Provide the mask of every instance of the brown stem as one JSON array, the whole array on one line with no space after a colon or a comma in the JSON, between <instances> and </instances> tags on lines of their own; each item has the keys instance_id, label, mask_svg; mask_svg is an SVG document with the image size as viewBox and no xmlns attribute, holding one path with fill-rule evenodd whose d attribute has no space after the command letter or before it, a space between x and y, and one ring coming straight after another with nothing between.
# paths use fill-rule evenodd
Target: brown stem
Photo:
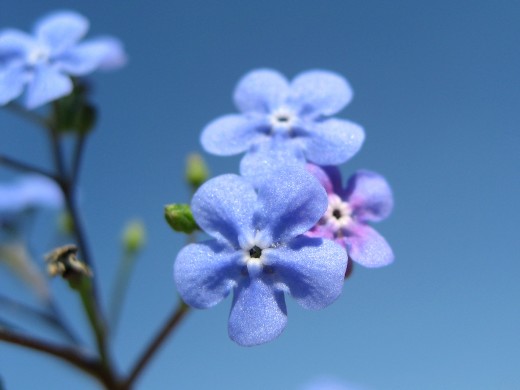
<instances>
[{"instance_id":1,"label":"brown stem","mask_svg":"<svg viewBox=\"0 0 520 390\"><path fill-rule=\"evenodd\" d=\"M38 167L16 160L6 156L0 155L0 163L15 169L25 172L30 172L35 173L46 176L56 181L58 179L53 174L42 169Z\"/></svg>"},{"instance_id":2,"label":"brown stem","mask_svg":"<svg viewBox=\"0 0 520 390\"><path fill-rule=\"evenodd\" d=\"M97 378L99 378L99 373L100 365L97 360L84 354L77 349L72 347L64 347L25 335L18 334L0 327L0 340L13 344L19 345L31 349L46 353L61 359L71 364Z\"/></svg>"},{"instance_id":3,"label":"brown stem","mask_svg":"<svg viewBox=\"0 0 520 390\"><path fill-rule=\"evenodd\" d=\"M171 315L152 341L145 350L137 361L127 378L123 383L120 390L130 390L133 384L154 355L165 340L181 321L189 311L189 306L182 301L181 300L177 308L177 309L173 311Z\"/></svg>"}]
</instances>

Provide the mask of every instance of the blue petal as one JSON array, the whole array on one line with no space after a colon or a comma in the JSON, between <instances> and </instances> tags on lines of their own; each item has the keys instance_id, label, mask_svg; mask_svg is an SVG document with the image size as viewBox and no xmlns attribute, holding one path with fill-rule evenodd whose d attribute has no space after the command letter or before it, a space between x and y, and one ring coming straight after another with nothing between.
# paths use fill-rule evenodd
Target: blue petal
<instances>
[{"instance_id":1,"label":"blue petal","mask_svg":"<svg viewBox=\"0 0 520 390\"><path fill-rule=\"evenodd\" d=\"M290 241L288 245L272 250L266 254L266 264L270 265L279 279L281 284L302 307L309 309L320 309L327 306L337 299L342 290L348 257L344 248L330 240L300 236Z\"/></svg>"},{"instance_id":2,"label":"blue petal","mask_svg":"<svg viewBox=\"0 0 520 390\"><path fill-rule=\"evenodd\" d=\"M256 192L254 191L253 186L244 179L236 175L230 174L226 174L212 179L203 184L195 194L192 200L191 206L194 218L200 227L207 233L220 240L226 240L235 248L239 248L239 237L246 236L252 234L252 218L257 198Z\"/></svg>"},{"instance_id":3,"label":"blue petal","mask_svg":"<svg viewBox=\"0 0 520 390\"><path fill-rule=\"evenodd\" d=\"M237 267L238 259L242 254L225 245L220 243L215 240L210 240L202 243L195 244L191 244L183 248L177 257L174 266L174 279L179 293L184 301L190 306L201 309L212 307L225 298L236 284L235 279L239 278L239 267Z\"/></svg>"},{"instance_id":4,"label":"blue petal","mask_svg":"<svg viewBox=\"0 0 520 390\"><path fill-rule=\"evenodd\" d=\"M348 201L353 208L353 212L357 220L362 221L372 221L376 222L385 219L391 212L393 208L393 197L391 189L385 178L375 172L364 170L359 170L349 180L347 184L346 195Z\"/></svg>"},{"instance_id":5,"label":"blue petal","mask_svg":"<svg viewBox=\"0 0 520 390\"><path fill-rule=\"evenodd\" d=\"M270 178L272 172L282 167L299 168L303 167L304 158L300 147L293 142L288 141L278 144L270 138L266 138L251 147L250 149L242 159L240 163L240 173L256 186L261 183Z\"/></svg>"},{"instance_id":6,"label":"blue petal","mask_svg":"<svg viewBox=\"0 0 520 390\"><path fill-rule=\"evenodd\" d=\"M325 191L316 179L302 167L295 169L283 167L274 172L258 185L258 200L259 206L255 216L255 227L262 232L263 236L269 242L282 243L311 229L323 215L328 205L328 199Z\"/></svg>"},{"instance_id":7,"label":"blue petal","mask_svg":"<svg viewBox=\"0 0 520 390\"><path fill-rule=\"evenodd\" d=\"M287 322L287 312L284 299L283 292L279 291L275 291L260 278L254 278L252 279L244 278L235 290L234 297L228 324L228 332L231 339L241 345L246 346L251 346L261 344L272 340L279 336L285 327Z\"/></svg>"},{"instance_id":8,"label":"blue petal","mask_svg":"<svg viewBox=\"0 0 520 390\"><path fill-rule=\"evenodd\" d=\"M102 67L108 68L113 67L118 64L123 65L125 60L124 52L121 45L116 43L119 41L112 39L98 39L82 43L68 50L55 59L56 66L67 73L77 76L81 76L90 73L95 70Z\"/></svg>"},{"instance_id":9,"label":"blue petal","mask_svg":"<svg viewBox=\"0 0 520 390\"><path fill-rule=\"evenodd\" d=\"M370 267L371 268L385 266L393 262L394 256L392 249L385 239L379 233L369 226L361 224L349 227L346 237L344 239L347 246L347 250L349 255L352 260L366 267Z\"/></svg>"},{"instance_id":10,"label":"blue petal","mask_svg":"<svg viewBox=\"0 0 520 390\"><path fill-rule=\"evenodd\" d=\"M128 58L124 48L123 43L119 39L112 37L108 36L104 36L88 41L90 43L98 45L102 45L105 47L106 51L105 55L102 60L99 66L99 70L115 70L127 64Z\"/></svg>"},{"instance_id":11,"label":"blue petal","mask_svg":"<svg viewBox=\"0 0 520 390\"><path fill-rule=\"evenodd\" d=\"M0 64L5 63L16 58L25 60L26 54L35 48L37 44L33 37L21 31L13 29L7 29L0 32Z\"/></svg>"},{"instance_id":12,"label":"blue petal","mask_svg":"<svg viewBox=\"0 0 520 390\"><path fill-rule=\"evenodd\" d=\"M36 23L34 30L35 35L39 41L47 45L51 51L51 55L58 55L78 42L86 33L89 27L89 23L87 19L78 13L70 11L60 11L51 14L45 17Z\"/></svg>"},{"instance_id":13,"label":"blue petal","mask_svg":"<svg viewBox=\"0 0 520 390\"><path fill-rule=\"evenodd\" d=\"M330 177L324 169L324 168L317 165L308 163L306 166L307 171L313 175L320 183L324 188L328 194L335 193L333 183ZM339 173L340 170L335 167L333 168L337 169Z\"/></svg>"},{"instance_id":14,"label":"blue petal","mask_svg":"<svg viewBox=\"0 0 520 390\"><path fill-rule=\"evenodd\" d=\"M35 69L32 81L28 85L25 104L28 109L32 109L45 104L51 101L67 95L71 93L73 88L71 80L52 67L44 65L41 65Z\"/></svg>"},{"instance_id":15,"label":"blue petal","mask_svg":"<svg viewBox=\"0 0 520 390\"><path fill-rule=\"evenodd\" d=\"M204 128L200 138L203 148L208 152L213 154L226 156L240 153L248 149L254 143L259 142L266 137L261 133L257 129L260 123L243 115L230 114L220 117L211 122Z\"/></svg>"},{"instance_id":16,"label":"blue petal","mask_svg":"<svg viewBox=\"0 0 520 390\"><path fill-rule=\"evenodd\" d=\"M338 165L344 163L358 152L362 145L365 137L363 129L358 125L349 121L336 119L329 119L323 122L315 123L308 135L304 140L306 147L305 153L308 160L313 163L320 165Z\"/></svg>"},{"instance_id":17,"label":"blue petal","mask_svg":"<svg viewBox=\"0 0 520 390\"><path fill-rule=\"evenodd\" d=\"M8 66L0 71L0 105L4 105L21 95L25 82L25 73L23 67L19 66Z\"/></svg>"},{"instance_id":18,"label":"blue petal","mask_svg":"<svg viewBox=\"0 0 520 390\"><path fill-rule=\"evenodd\" d=\"M52 180L44 176L33 175L29 175L20 179L18 184L19 188L19 196L24 202L27 207L38 207L59 208L63 207L64 202L63 195L58 185Z\"/></svg>"},{"instance_id":19,"label":"blue petal","mask_svg":"<svg viewBox=\"0 0 520 390\"><path fill-rule=\"evenodd\" d=\"M258 69L247 73L239 82L234 93L234 101L238 109L243 112L248 112L253 111L258 112L267 113L279 106L283 103L287 95L289 86L285 77L280 73L274 70L268 69Z\"/></svg>"},{"instance_id":20,"label":"blue petal","mask_svg":"<svg viewBox=\"0 0 520 390\"><path fill-rule=\"evenodd\" d=\"M351 88L347 81L340 75L329 71L317 70L310 70L302 73L296 76L292 82L290 88L290 95L288 99L293 105L298 106L306 113L310 114L314 117L318 115L332 115L338 112L348 104L352 98L353 93Z\"/></svg>"}]
</instances>

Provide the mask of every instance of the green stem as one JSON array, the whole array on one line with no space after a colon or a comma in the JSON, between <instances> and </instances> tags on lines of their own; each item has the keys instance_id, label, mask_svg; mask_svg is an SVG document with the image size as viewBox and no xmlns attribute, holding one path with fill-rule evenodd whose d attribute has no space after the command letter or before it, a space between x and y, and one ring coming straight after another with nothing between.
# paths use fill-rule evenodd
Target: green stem
<instances>
[{"instance_id":1,"label":"green stem","mask_svg":"<svg viewBox=\"0 0 520 390\"><path fill-rule=\"evenodd\" d=\"M121 260L117 271L109 307L110 319L109 321L112 334L117 327L124 300L124 296L129 283L136 257L136 253L131 253L126 251Z\"/></svg>"}]
</instances>

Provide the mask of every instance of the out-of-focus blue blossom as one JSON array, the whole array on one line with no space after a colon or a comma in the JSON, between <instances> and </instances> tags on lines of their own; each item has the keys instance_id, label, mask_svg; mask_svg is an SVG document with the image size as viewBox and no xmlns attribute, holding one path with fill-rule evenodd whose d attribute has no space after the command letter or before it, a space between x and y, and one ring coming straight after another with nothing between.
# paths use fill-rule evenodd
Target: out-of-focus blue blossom
<instances>
[{"instance_id":1,"label":"out-of-focus blue blossom","mask_svg":"<svg viewBox=\"0 0 520 390\"><path fill-rule=\"evenodd\" d=\"M347 249L350 258L361 265L368 267L378 267L387 265L394 260L394 254L389 244L379 233L369 226L367 222L377 222L383 220L391 213L393 206L393 197L391 189L386 180L380 174L362 169L350 177L345 188L342 187L340 170L336 167L319 167L308 163L307 168L322 184L328 195L328 209L317 225L308 234L309 236L333 239Z\"/></svg>"},{"instance_id":2,"label":"out-of-focus blue blossom","mask_svg":"<svg viewBox=\"0 0 520 390\"><path fill-rule=\"evenodd\" d=\"M307 161L321 165L337 165L345 162L359 150L364 140L364 131L359 125L343 119L329 118L348 104L352 97L352 91L346 80L338 74L322 70L310 70L297 75L291 83L279 72L268 69L253 70L241 79L234 92L234 101L241 114L230 114L217 118L205 127L201 136L201 142L206 151L218 155L231 155L246 152L240 167L241 173L246 176L258 175L258 162L267 156L282 165Z\"/></svg>"},{"instance_id":3,"label":"out-of-focus blue blossom","mask_svg":"<svg viewBox=\"0 0 520 390\"><path fill-rule=\"evenodd\" d=\"M90 24L87 19L79 14L71 11L58 11L47 16L36 22L32 36L16 29L7 29L0 31L0 105L3 105L20 96L26 86L25 107L32 109L69 94L73 88L73 84L69 76L84 76L98 69L114 69L123 65L126 61L126 56L120 41L112 37L101 37L82 42L78 42L86 34Z\"/></svg>"},{"instance_id":4,"label":"out-of-focus blue blossom","mask_svg":"<svg viewBox=\"0 0 520 390\"><path fill-rule=\"evenodd\" d=\"M20 229L18 225L23 224L23 219L22 214L27 211L42 208L50 208L57 209L63 207L63 196L57 184L47 177L35 175L28 175L20 178L16 181L12 183L0 184L0 237L5 237L5 235L17 234Z\"/></svg>"},{"instance_id":5,"label":"out-of-focus blue blossom","mask_svg":"<svg viewBox=\"0 0 520 390\"><path fill-rule=\"evenodd\" d=\"M174 277L178 290L186 303L196 308L208 308L217 304L233 290L234 294L228 326L229 336L239 344L249 346L267 342L277 337L285 327L287 319L284 292L290 293L301 306L311 309L320 309L332 303L341 293L347 261L347 255L343 248L332 241L308 237L303 234L316 224L327 208L327 194L313 176L302 170L281 169L254 188L250 182L239 176L230 174L217 177L203 184L193 197L192 204L193 215L198 225L213 238L205 242L187 245L178 255L174 267Z\"/></svg>"}]
</instances>

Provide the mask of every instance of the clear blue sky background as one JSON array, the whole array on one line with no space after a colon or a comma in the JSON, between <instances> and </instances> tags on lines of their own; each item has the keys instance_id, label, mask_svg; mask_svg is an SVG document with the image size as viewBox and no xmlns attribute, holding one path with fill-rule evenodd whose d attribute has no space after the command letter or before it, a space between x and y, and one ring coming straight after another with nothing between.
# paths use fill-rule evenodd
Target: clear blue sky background
<instances>
[{"instance_id":1,"label":"clear blue sky background","mask_svg":"<svg viewBox=\"0 0 520 390\"><path fill-rule=\"evenodd\" d=\"M152 333L167 316L177 299L170 268L185 239L171 232L162 219L163 204L189 201L189 193L181 179L186 154L201 150L198 139L202 127L218 115L235 111L230 96L237 80L250 69L264 66L278 69L290 77L309 68L331 69L347 76L355 91L354 101L339 115L364 125L368 138L361 152L341 169L347 175L359 168L374 169L387 177L393 188L397 205L391 218L377 226L394 248L397 261L387 268L374 270L357 268L337 303L320 312L305 311L290 301L288 327L277 341L254 348L241 348L228 339L226 328L230 299L210 310L192 312L140 380L139 389L297 389L316 376L329 375L367 389L396 390L437 389L520 389L520 242L518 235L520 188L520 3L516 1L411 0L407 1L338 0L334 1L66 1L0 0L0 25L28 29L40 15L58 8L72 8L91 18L92 36L108 32L124 40L130 59L128 67L116 73L95 75L95 99L102 111L99 126L90 138L81 179L82 208L105 299L119 259L119 233L128 218L141 217L148 229L148 246L137 264L114 345L120 367L126 371ZM0 344L0 372L7 389L95 389L97 384L49 357ZM49 167L49 148L40 131L4 110L0 111L0 152ZM51 284L80 331L84 324L72 295L57 278ZM33 239L38 257L55 243L40 217ZM213 175L237 171L239 158L207 157ZM5 268L0 267L0 292L24 296L21 285L7 278Z\"/></svg>"}]
</instances>

